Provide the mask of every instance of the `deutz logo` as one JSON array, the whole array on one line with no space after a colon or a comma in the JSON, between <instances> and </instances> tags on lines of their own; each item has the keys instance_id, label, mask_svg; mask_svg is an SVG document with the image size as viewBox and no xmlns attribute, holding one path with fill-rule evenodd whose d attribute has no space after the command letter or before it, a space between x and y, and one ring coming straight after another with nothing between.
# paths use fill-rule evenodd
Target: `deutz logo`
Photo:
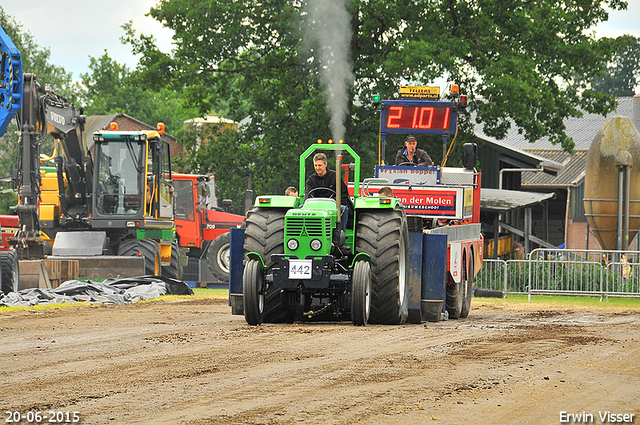
<instances>
[{"instance_id":1,"label":"deutz logo","mask_svg":"<svg viewBox=\"0 0 640 425\"><path fill-rule=\"evenodd\" d=\"M306 230L306 227L303 227L303 228L300 235L302 237L307 237L309 236Z\"/></svg>"}]
</instances>

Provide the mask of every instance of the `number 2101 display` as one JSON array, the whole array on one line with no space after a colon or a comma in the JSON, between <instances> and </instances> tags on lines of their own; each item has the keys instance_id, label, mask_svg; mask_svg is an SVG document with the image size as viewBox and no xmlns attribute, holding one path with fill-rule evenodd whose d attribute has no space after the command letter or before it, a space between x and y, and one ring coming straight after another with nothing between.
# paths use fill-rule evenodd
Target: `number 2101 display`
<instances>
[{"instance_id":1,"label":"number 2101 display","mask_svg":"<svg viewBox=\"0 0 640 425\"><path fill-rule=\"evenodd\" d=\"M450 127L450 122L451 106L446 106L442 107L434 106L393 105L392 105L387 108L386 118L383 124L386 129L391 130L448 130Z\"/></svg>"}]
</instances>

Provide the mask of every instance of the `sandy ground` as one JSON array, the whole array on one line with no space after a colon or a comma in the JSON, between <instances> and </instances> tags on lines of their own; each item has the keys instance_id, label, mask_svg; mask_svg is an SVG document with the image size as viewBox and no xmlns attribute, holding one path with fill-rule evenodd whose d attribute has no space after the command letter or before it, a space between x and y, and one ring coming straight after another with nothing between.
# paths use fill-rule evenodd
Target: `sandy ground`
<instances>
[{"instance_id":1,"label":"sandy ground","mask_svg":"<svg viewBox=\"0 0 640 425\"><path fill-rule=\"evenodd\" d=\"M607 411L640 425L640 311L606 308L564 308L515 305L475 299L468 319L420 325L355 327L347 323L329 323L247 326L243 316L232 316L225 300L192 299L113 306L85 306L38 312L0 313L0 403L5 424L16 417L6 412L41 412L48 417L38 423L51 423L50 412L77 412L81 424L145 423L162 424L507 424L614 423L601 418ZM564 415L583 414L586 421Z\"/></svg>"}]
</instances>

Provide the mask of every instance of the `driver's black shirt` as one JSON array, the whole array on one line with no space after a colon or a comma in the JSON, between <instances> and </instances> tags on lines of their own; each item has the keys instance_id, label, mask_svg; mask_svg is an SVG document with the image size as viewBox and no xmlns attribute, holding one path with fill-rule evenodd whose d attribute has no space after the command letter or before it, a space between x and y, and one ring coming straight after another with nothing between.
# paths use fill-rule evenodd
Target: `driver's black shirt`
<instances>
[{"instance_id":1,"label":"driver's black shirt","mask_svg":"<svg viewBox=\"0 0 640 425\"><path fill-rule=\"evenodd\" d=\"M336 172L333 170L327 169L327 172L323 176L319 176L316 172L308 177L305 184L305 199L307 199L308 193L313 189L321 187L332 189L337 195L336 186ZM354 210L353 204L349 196L347 187L344 181L341 178L341 204L349 207L351 214ZM319 197L333 197L334 195L329 191L318 190L314 192L314 196Z\"/></svg>"}]
</instances>

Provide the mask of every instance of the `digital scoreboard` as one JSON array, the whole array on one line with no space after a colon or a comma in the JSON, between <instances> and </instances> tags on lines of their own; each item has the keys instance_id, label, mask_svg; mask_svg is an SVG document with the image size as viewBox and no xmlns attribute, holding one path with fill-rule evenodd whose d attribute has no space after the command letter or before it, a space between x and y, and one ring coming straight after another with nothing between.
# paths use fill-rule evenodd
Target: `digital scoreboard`
<instances>
[{"instance_id":1,"label":"digital scoreboard","mask_svg":"<svg viewBox=\"0 0 640 425\"><path fill-rule=\"evenodd\" d=\"M454 103L449 102L429 101L403 100L391 100L382 102L381 133L405 133L454 134L456 127L457 112Z\"/></svg>"}]
</instances>

